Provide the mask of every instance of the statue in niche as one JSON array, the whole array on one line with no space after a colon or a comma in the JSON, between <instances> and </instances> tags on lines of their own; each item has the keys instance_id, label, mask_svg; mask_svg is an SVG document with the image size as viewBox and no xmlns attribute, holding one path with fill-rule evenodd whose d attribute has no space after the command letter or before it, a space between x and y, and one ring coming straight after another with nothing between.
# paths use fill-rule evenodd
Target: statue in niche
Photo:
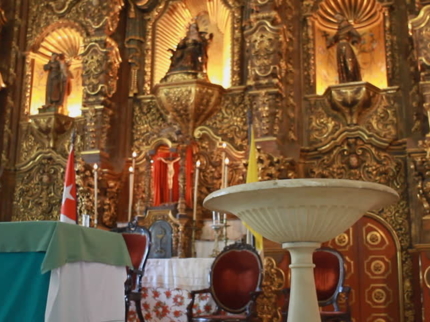
<instances>
[{"instance_id":1,"label":"statue in niche","mask_svg":"<svg viewBox=\"0 0 430 322\"><path fill-rule=\"evenodd\" d=\"M176 50L168 49L172 54L170 67L165 77L160 81L163 82L178 80L178 78L170 76L177 74L188 74L192 78L202 78L207 79L207 69L208 53L207 55L208 48L213 38L213 33L209 34L206 32L200 32L197 23L194 22L189 25L186 36L178 43Z\"/></svg>"},{"instance_id":2,"label":"statue in niche","mask_svg":"<svg viewBox=\"0 0 430 322\"><path fill-rule=\"evenodd\" d=\"M56 112L60 111L65 108L65 101L66 97L70 94L71 90L71 80L73 77L69 69L69 66L65 59L64 54L52 53L51 57L48 63L44 65L44 70L48 72L46 90L45 104L40 110L40 112L49 112L53 111Z\"/></svg>"},{"instance_id":3,"label":"statue in niche","mask_svg":"<svg viewBox=\"0 0 430 322\"><path fill-rule=\"evenodd\" d=\"M335 18L338 24L338 28L336 34L332 37L327 39L327 48L337 45L336 51L338 75L339 77L339 83L346 83L350 82L361 81L360 66L351 44L354 45L358 44L361 40L361 36L342 14L336 14Z\"/></svg>"}]
</instances>

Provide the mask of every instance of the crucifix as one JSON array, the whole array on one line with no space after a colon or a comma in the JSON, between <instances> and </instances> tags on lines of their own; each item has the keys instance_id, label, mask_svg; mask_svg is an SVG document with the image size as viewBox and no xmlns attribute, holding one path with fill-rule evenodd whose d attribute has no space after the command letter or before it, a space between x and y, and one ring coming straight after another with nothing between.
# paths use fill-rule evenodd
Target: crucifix
<instances>
[{"instance_id":1,"label":"crucifix","mask_svg":"<svg viewBox=\"0 0 430 322\"><path fill-rule=\"evenodd\" d=\"M160 160L167 165L167 180L169 192L169 202L172 202L173 196L173 180L175 172L174 165L174 163L178 162L180 160L180 156L175 159L169 160L171 159L165 159L161 157L159 157L158 160Z\"/></svg>"}]
</instances>

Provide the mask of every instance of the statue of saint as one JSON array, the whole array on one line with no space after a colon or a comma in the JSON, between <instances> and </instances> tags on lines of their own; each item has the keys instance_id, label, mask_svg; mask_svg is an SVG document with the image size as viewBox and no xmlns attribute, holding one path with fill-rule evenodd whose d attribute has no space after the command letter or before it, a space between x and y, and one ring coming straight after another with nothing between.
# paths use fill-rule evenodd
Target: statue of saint
<instances>
[{"instance_id":1,"label":"statue of saint","mask_svg":"<svg viewBox=\"0 0 430 322\"><path fill-rule=\"evenodd\" d=\"M361 36L348 21L347 19L340 14L336 14L335 17L338 23L338 29L335 35L327 40L327 48L329 48L336 44L337 44L336 52L338 73L339 77L339 83L343 83L361 81L361 76L359 63L357 59L351 44L354 45L361 41Z\"/></svg>"},{"instance_id":2,"label":"statue of saint","mask_svg":"<svg viewBox=\"0 0 430 322\"><path fill-rule=\"evenodd\" d=\"M190 73L196 75L195 79L201 75L206 78L208 55L207 53L208 47L213 38L213 34L208 34L205 32L200 32L197 23L190 23L186 36L177 44L176 50L170 49L169 50L172 54L171 59L171 63L168 71L162 82L166 81L169 75L177 73Z\"/></svg>"},{"instance_id":3,"label":"statue of saint","mask_svg":"<svg viewBox=\"0 0 430 322\"><path fill-rule=\"evenodd\" d=\"M63 54L52 53L51 57L48 63L44 65L44 70L48 72L46 89L46 93L45 104L42 109L44 111L58 111L58 109L64 108L64 104L66 96L70 94L71 86L70 80L72 76L69 70L68 65Z\"/></svg>"}]
</instances>

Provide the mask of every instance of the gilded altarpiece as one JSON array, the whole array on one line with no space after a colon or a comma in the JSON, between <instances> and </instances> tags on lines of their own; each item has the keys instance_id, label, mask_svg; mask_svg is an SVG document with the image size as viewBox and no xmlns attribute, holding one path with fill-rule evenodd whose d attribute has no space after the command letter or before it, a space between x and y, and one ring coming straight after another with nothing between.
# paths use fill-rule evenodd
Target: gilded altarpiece
<instances>
[{"instance_id":1,"label":"gilded altarpiece","mask_svg":"<svg viewBox=\"0 0 430 322\"><path fill-rule=\"evenodd\" d=\"M354 321L415 321L412 282L413 271L411 255L408 251L412 242L411 237L408 184L408 163L405 143L400 140L404 132L400 119L404 115L401 95L403 90L397 85L399 72L397 57L392 54L397 45L391 36L396 27L395 16L391 10L393 4L384 2L306 1L302 5L304 21L302 32L304 46L303 61L305 101L304 115L310 115L303 123L305 135L303 139L307 146L301 149L300 173L305 177L349 179L375 182L391 186L398 191L401 198L398 203L376 214L369 214L348 231L331 241L329 245L346 253L349 267L347 281L354 289L351 300L351 310ZM360 67L361 79L342 83L338 78L339 66L333 48L329 48L330 40L338 29L333 11L342 15L357 31L361 38L360 42L351 45ZM351 258L359 258L361 252L369 252L367 260L351 262ZM370 278L367 288L357 282L357 278ZM381 285L393 285L389 289Z\"/></svg>"},{"instance_id":2,"label":"gilded altarpiece","mask_svg":"<svg viewBox=\"0 0 430 322\"><path fill-rule=\"evenodd\" d=\"M21 112L21 119L16 187L14 198L15 210L13 214L13 220L44 219L58 219L61 202L60 190L62 191L66 158L70 148L72 132L76 132L75 151L88 162L106 162L106 145L111 116L114 112L111 98L116 90L117 75L120 59L117 45L110 36L116 30L123 1L59 1L31 2L28 17L29 26L26 35L27 50L25 75L22 93L23 108ZM58 107L47 108L44 104L46 75L43 64L48 62L52 53L63 56L70 68L71 88L68 98L68 103ZM114 227L116 220L119 184L113 184L111 177L116 177L115 181L120 182L117 174L107 169L108 175L102 177L101 190L103 194L99 206L104 212L100 219L105 226ZM80 213L94 213L93 199L94 191L88 184L88 177L92 176L90 164L84 162L81 172L82 176L77 179L80 191ZM27 208L35 198L31 192L40 191L45 203ZM104 164L104 168L111 168L110 164ZM32 209L31 215L26 209ZM84 193L88 189L93 191Z\"/></svg>"}]
</instances>

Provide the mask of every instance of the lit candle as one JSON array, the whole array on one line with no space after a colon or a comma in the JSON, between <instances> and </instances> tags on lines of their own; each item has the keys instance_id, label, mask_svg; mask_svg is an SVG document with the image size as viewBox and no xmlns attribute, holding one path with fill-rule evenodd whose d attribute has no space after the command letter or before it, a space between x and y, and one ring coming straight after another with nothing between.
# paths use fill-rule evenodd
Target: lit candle
<instances>
[{"instance_id":1,"label":"lit candle","mask_svg":"<svg viewBox=\"0 0 430 322\"><path fill-rule=\"evenodd\" d=\"M196 221L197 205L198 187L199 169L200 165L200 161L198 160L196 163L195 175L194 192L194 197L193 216L193 220Z\"/></svg>"},{"instance_id":2,"label":"lit candle","mask_svg":"<svg viewBox=\"0 0 430 322\"><path fill-rule=\"evenodd\" d=\"M221 174L221 186L220 188L222 189L224 184L225 178L225 163L226 147L227 146L225 142L222 145L222 157Z\"/></svg>"},{"instance_id":3,"label":"lit candle","mask_svg":"<svg viewBox=\"0 0 430 322\"><path fill-rule=\"evenodd\" d=\"M98 219L98 165L96 162L93 167L94 177L94 225L95 229L97 227Z\"/></svg>"},{"instance_id":4,"label":"lit candle","mask_svg":"<svg viewBox=\"0 0 430 322\"><path fill-rule=\"evenodd\" d=\"M131 221L132 209L133 194L134 178L134 168L130 166L129 171L130 175L129 180L129 196L128 215L128 219L129 223Z\"/></svg>"},{"instance_id":5,"label":"lit candle","mask_svg":"<svg viewBox=\"0 0 430 322\"><path fill-rule=\"evenodd\" d=\"M132 153L132 168L135 169L135 166L137 154L135 151Z\"/></svg>"},{"instance_id":6,"label":"lit candle","mask_svg":"<svg viewBox=\"0 0 430 322\"><path fill-rule=\"evenodd\" d=\"M223 188L227 188L228 186L228 181L229 173L228 169L229 163L229 159L227 158L226 157L224 162L225 164L225 168L224 172L225 174L225 178L223 186Z\"/></svg>"}]
</instances>

